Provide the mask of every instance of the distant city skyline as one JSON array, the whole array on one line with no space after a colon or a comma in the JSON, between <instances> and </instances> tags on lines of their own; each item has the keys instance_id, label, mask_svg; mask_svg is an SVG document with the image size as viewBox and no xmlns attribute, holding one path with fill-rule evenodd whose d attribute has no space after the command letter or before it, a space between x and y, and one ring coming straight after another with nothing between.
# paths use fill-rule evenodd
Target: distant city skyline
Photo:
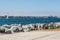
<instances>
[{"instance_id":1,"label":"distant city skyline","mask_svg":"<svg viewBox=\"0 0 60 40\"><path fill-rule=\"evenodd\" d=\"M60 16L60 0L0 0L0 16L5 16L3 15L12 16Z\"/></svg>"}]
</instances>

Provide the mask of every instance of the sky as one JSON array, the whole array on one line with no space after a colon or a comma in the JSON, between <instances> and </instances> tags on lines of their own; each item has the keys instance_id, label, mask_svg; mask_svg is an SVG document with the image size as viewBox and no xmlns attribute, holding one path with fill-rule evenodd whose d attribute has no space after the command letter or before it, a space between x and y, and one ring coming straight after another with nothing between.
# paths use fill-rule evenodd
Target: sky
<instances>
[{"instance_id":1,"label":"sky","mask_svg":"<svg viewBox=\"0 0 60 40\"><path fill-rule=\"evenodd\" d=\"M0 16L5 16L3 15L12 16L60 16L60 0L0 0Z\"/></svg>"}]
</instances>

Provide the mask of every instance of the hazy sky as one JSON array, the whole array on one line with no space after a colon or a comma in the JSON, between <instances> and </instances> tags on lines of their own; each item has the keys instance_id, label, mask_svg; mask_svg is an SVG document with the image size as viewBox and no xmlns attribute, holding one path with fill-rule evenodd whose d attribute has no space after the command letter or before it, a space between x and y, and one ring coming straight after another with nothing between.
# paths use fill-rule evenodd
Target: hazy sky
<instances>
[{"instance_id":1,"label":"hazy sky","mask_svg":"<svg viewBox=\"0 0 60 40\"><path fill-rule=\"evenodd\" d=\"M60 0L0 0L0 15L7 15L20 16L60 16Z\"/></svg>"}]
</instances>

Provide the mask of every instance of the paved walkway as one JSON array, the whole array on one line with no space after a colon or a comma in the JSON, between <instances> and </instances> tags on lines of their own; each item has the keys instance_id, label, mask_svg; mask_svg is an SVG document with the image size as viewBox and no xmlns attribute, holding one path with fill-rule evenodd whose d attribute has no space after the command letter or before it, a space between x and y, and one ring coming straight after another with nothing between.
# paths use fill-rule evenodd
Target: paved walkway
<instances>
[{"instance_id":1,"label":"paved walkway","mask_svg":"<svg viewBox=\"0 0 60 40\"><path fill-rule=\"evenodd\" d=\"M1 34L0 36L0 40L60 40L60 32L18 32L20 33L8 34Z\"/></svg>"}]
</instances>

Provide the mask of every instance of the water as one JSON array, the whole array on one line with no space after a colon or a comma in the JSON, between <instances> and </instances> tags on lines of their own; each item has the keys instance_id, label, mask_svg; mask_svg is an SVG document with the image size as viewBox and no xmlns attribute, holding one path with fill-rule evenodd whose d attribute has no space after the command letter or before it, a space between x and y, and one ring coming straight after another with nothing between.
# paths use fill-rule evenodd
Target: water
<instances>
[{"instance_id":1,"label":"water","mask_svg":"<svg viewBox=\"0 0 60 40\"><path fill-rule=\"evenodd\" d=\"M5 18L0 18L0 26L4 24L9 24L7 25L14 24L24 24L37 23L45 23L56 22L60 22L60 18L54 17L46 17L48 18L42 17L20 17L16 18L7 18L9 19Z\"/></svg>"}]
</instances>

